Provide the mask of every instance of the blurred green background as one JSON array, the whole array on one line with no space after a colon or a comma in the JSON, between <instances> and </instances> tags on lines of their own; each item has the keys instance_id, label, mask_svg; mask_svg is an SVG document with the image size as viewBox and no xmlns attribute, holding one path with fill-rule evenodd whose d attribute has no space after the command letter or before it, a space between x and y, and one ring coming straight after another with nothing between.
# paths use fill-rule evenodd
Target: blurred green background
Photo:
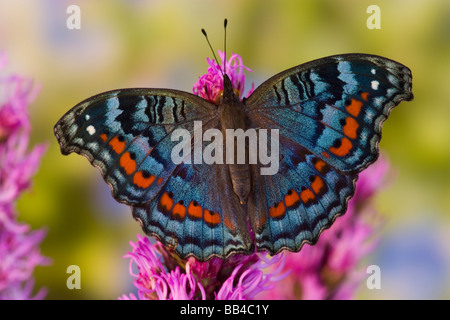
<instances>
[{"instance_id":1,"label":"blurred green background","mask_svg":"<svg viewBox=\"0 0 450 320\"><path fill-rule=\"evenodd\" d=\"M450 142L450 2L446 0L410 1L323 0L293 1L222 1L202 0L130 1L0 0L0 49L9 52L10 70L33 79L43 88L31 108L33 129L32 144L47 142L49 147L31 190L18 202L19 220L30 223L34 229L45 227L49 232L42 245L43 254L53 259L52 265L35 269L36 287L47 286L49 299L113 299L132 290L132 279L128 273L128 261L121 258L130 248L128 241L136 241L136 234L141 232L128 207L115 203L98 171L90 166L87 160L77 155L62 157L52 131L54 124L70 108L82 100L102 91L127 87L165 87L191 91L194 83L207 69L206 58L212 54L199 30L205 27L215 49L223 49L223 18L229 18L227 49L241 55L245 65L254 71L247 74L247 81L258 85L270 76L285 69L316 58L340 53L361 52L381 55L399 61L412 69L415 101L402 104L394 111L384 127L381 147L392 166L389 185L380 192L376 200L377 209L386 216L386 224L380 235L381 242L377 251L364 263L380 265L382 273L382 290L368 290L363 284L358 292L357 298L413 299L450 297L450 182ZM66 267L74 264L81 267L81 290L69 290L66 286ZM75 3L81 7L81 30L70 30L66 27L67 7ZM381 30L370 30L366 27L367 7L374 4L381 8Z\"/></svg>"}]
</instances>

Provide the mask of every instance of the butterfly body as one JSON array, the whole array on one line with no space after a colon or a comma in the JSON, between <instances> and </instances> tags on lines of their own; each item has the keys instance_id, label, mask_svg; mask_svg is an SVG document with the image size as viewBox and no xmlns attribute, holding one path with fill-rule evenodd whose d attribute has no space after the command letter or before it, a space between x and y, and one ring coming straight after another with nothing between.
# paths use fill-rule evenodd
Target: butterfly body
<instances>
[{"instance_id":1,"label":"butterfly body","mask_svg":"<svg viewBox=\"0 0 450 320\"><path fill-rule=\"evenodd\" d=\"M336 218L345 213L348 201L353 195L358 173L377 159L382 126L393 108L402 101L413 99L411 70L399 63L379 56L360 54L346 54L319 59L284 71L266 81L242 102L236 95L227 75L225 75L222 101L215 104L194 95L180 91L167 89L126 89L110 91L87 99L68 111L54 127L63 154L75 152L86 156L94 166L99 168L105 181L110 185L115 199L131 206L134 218L141 222L143 230L167 245L172 245L181 258L193 256L200 260L206 260L213 256L224 258L237 252L249 254L256 250L277 253L283 250L298 251L306 243L315 243L323 230L331 226ZM176 145L170 135L177 129L184 129L195 135L195 121L202 121L201 137L210 129L221 132L224 159L231 151L226 138L227 130L234 129L279 132L279 150L270 146L269 154L279 151L277 173L273 174L261 174L266 165L259 160L255 163L248 162L253 150L246 141L244 150L239 150L233 145L233 162L208 164L195 161L195 145L207 149L211 142L193 140L191 145L194 155L193 163L174 163L171 159L171 152ZM239 152L245 152L245 163L237 162Z\"/></svg>"},{"instance_id":2,"label":"butterfly body","mask_svg":"<svg viewBox=\"0 0 450 320\"><path fill-rule=\"evenodd\" d=\"M242 129L243 131L247 130L247 125L248 119L245 111L244 105L234 91L230 80L226 74L224 77L224 87L222 100L218 107L219 107L222 136L224 138L223 145L228 146L225 150L225 159L230 151L228 148L232 147L233 159L232 163L227 163L227 168L229 172L234 192L238 197L241 204L244 204L247 200L251 185L250 167L248 161L244 163L238 163L237 156L239 152L248 153L248 149L241 150L237 150L237 141L234 140L232 145L227 143L226 139L227 135L227 130L233 130ZM248 160L249 156L246 154L244 157Z\"/></svg>"}]
</instances>

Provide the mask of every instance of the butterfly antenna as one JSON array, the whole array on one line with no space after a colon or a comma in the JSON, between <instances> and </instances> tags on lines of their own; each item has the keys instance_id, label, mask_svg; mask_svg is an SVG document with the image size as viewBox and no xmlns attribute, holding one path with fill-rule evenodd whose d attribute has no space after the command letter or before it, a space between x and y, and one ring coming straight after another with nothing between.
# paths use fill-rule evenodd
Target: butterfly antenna
<instances>
[{"instance_id":1,"label":"butterfly antenna","mask_svg":"<svg viewBox=\"0 0 450 320\"><path fill-rule=\"evenodd\" d=\"M226 47L226 33L227 23L227 19L224 19L224 72L226 75L226 64L227 60Z\"/></svg>"},{"instance_id":2,"label":"butterfly antenna","mask_svg":"<svg viewBox=\"0 0 450 320\"><path fill-rule=\"evenodd\" d=\"M206 31L203 29L201 29L202 32L205 37L208 44L211 50L215 60L216 60L216 63L219 63L216 56L214 51L208 38ZM223 72L222 73L223 75Z\"/></svg>"}]
</instances>

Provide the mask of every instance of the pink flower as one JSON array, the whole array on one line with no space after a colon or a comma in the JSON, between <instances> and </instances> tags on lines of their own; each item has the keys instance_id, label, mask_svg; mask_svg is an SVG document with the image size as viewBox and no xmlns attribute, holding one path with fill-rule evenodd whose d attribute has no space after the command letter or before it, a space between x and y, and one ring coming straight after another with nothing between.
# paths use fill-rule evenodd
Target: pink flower
<instances>
[{"instance_id":1,"label":"pink flower","mask_svg":"<svg viewBox=\"0 0 450 320\"><path fill-rule=\"evenodd\" d=\"M240 99L241 97L242 99L245 86L245 77L244 70L251 71L249 68L243 65L242 58L237 54L232 54L226 65L226 70L224 70L225 53L219 50L219 56L222 61L221 65L217 64L214 60L207 58L209 66L207 74L201 76L193 88L193 93L211 102L215 103L218 95L223 89L223 73L226 72L230 79L234 89L238 90ZM247 98L254 90L254 83L246 96Z\"/></svg>"},{"instance_id":2,"label":"pink flower","mask_svg":"<svg viewBox=\"0 0 450 320\"><path fill-rule=\"evenodd\" d=\"M249 267L249 268L241 270L245 264L239 264L233 271L231 275L222 285L220 290L216 295L216 300L246 300L253 299L260 293L275 288L276 282L284 278L288 275L288 272L280 273L281 270L284 265L284 255L280 254L270 259L261 254L257 254L259 261ZM269 272L265 269L271 266L276 270ZM236 275L242 271L240 278L236 280Z\"/></svg>"},{"instance_id":3,"label":"pink flower","mask_svg":"<svg viewBox=\"0 0 450 320\"><path fill-rule=\"evenodd\" d=\"M16 75L8 76L0 75L0 299L42 299L46 294L45 290L40 290L33 298L32 293L34 282L32 276L35 266L49 264L50 260L41 255L39 246L45 236L45 230L31 231L28 225L16 222L18 214L15 210L15 202L22 192L30 187L32 178L38 168L40 160L46 148L42 145L36 146L31 152L27 151L31 129L28 111L28 107L37 92L29 80ZM0 72L6 63L6 56L3 52L0 56Z\"/></svg>"},{"instance_id":4,"label":"pink flower","mask_svg":"<svg viewBox=\"0 0 450 320\"><path fill-rule=\"evenodd\" d=\"M169 254L159 242L155 244L150 243L149 238L138 236L138 240L136 243L130 242L134 250L123 257L130 258L130 273L135 279L133 283L138 290L140 300L175 300L179 299L188 300L193 300L197 286L188 266L186 266L186 273L181 273L179 264L172 260L174 268L168 270L163 264L163 257L169 258ZM139 273L133 273L133 264L136 264ZM136 298L133 294L129 298ZM128 298L125 294L122 299Z\"/></svg>"},{"instance_id":5,"label":"pink flower","mask_svg":"<svg viewBox=\"0 0 450 320\"><path fill-rule=\"evenodd\" d=\"M138 239L136 243L130 242L133 250L123 257L130 258L130 273L134 279L133 283L138 291L138 298L134 294L123 295L118 299L163 300L241 300L252 299L260 292L273 288L273 283L280 279L279 270L270 273L263 270L283 259L283 254L272 259L268 259L259 254L247 256L241 255L235 255L226 260L213 258L205 262L200 262L192 258L181 260L175 254L158 242L152 243L148 238L137 235ZM135 265L137 272L132 271Z\"/></svg>"}]
</instances>

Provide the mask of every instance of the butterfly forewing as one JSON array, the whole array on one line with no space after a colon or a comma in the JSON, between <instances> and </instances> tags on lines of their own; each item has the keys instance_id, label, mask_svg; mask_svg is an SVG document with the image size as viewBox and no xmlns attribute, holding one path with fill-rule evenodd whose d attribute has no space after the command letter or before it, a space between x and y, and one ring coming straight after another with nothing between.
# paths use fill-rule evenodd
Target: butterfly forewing
<instances>
[{"instance_id":1,"label":"butterfly forewing","mask_svg":"<svg viewBox=\"0 0 450 320\"><path fill-rule=\"evenodd\" d=\"M193 131L193 120L201 120L206 121L214 117L215 107L197 96L173 90L143 89L127 89L106 92L83 101L68 112L56 125L54 130L63 154L75 152L86 156L94 166L99 167L105 180L111 187L116 200L129 204L144 204L153 200L171 175L176 166L171 160L171 150L177 141L171 141L170 133L177 128L182 128Z\"/></svg>"},{"instance_id":2,"label":"butterfly forewing","mask_svg":"<svg viewBox=\"0 0 450 320\"><path fill-rule=\"evenodd\" d=\"M378 155L378 145L381 138L381 128L393 107L403 100L409 100L413 98L411 85L412 81L410 69L394 61L374 55L350 54L329 57L317 60L286 70L263 83L245 102L247 113L253 125L266 128L279 128L281 135L302 145L341 172L357 173L375 161Z\"/></svg>"}]
</instances>

